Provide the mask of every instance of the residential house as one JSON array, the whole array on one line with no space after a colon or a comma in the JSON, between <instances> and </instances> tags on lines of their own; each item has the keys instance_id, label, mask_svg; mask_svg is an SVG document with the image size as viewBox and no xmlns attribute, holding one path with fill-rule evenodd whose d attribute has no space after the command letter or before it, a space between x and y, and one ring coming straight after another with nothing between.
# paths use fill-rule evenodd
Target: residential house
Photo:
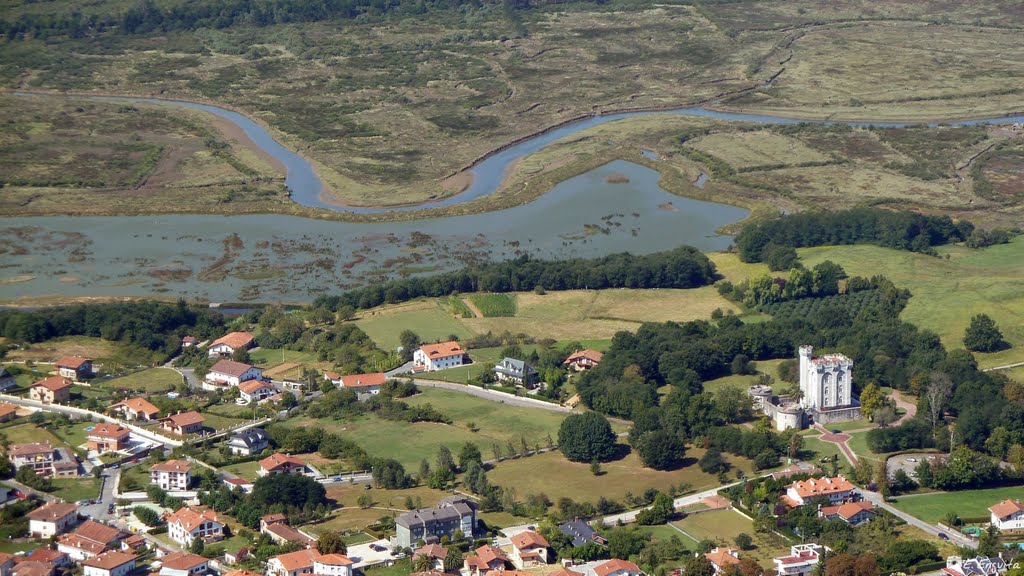
<instances>
[{"instance_id":1,"label":"residential house","mask_svg":"<svg viewBox=\"0 0 1024 576\"><path fill-rule=\"evenodd\" d=\"M548 555L549 543L543 536L533 531L528 530L523 532L518 533L511 537L511 541L513 548L511 554L511 559L517 568L522 569L530 568L549 563Z\"/></svg>"},{"instance_id":2,"label":"residential house","mask_svg":"<svg viewBox=\"0 0 1024 576\"><path fill-rule=\"evenodd\" d=\"M538 371L524 361L512 358L506 357L493 368L496 377L499 382L508 382L528 388L533 388L539 380L539 375Z\"/></svg>"},{"instance_id":3,"label":"residential house","mask_svg":"<svg viewBox=\"0 0 1024 576\"><path fill-rule=\"evenodd\" d=\"M136 398L126 399L111 406L111 410L122 415L126 420L135 421L151 421L157 419L160 409L142 397L136 397Z\"/></svg>"},{"instance_id":4,"label":"residential house","mask_svg":"<svg viewBox=\"0 0 1024 576\"><path fill-rule=\"evenodd\" d=\"M60 567L73 567L73 562L66 554L50 548L36 548L22 558L23 561L31 561L50 564Z\"/></svg>"},{"instance_id":5,"label":"residential house","mask_svg":"<svg viewBox=\"0 0 1024 576\"><path fill-rule=\"evenodd\" d=\"M968 559L963 559L958 556L947 557L946 566L941 572L946 576L1000 576L1005 575L1009 567L1004 559L1000 556L994 556L990 557L980 556Z\"/></svg>"},{"instance_id":6,"label":"residential house","mask_svg":"<svg viewBox=\"0 0 1024 576\"><path fill-rule=\"evenodd\" d=\"M236 350L249 349L255 346L255 340L253 335L248 332L231 332L213 342L208 349L208 355L211 357L219 356L226 357L232 356Z\"/></svg>"},{"instance_id":7,"label":"residential house","mask_svg":"<svg viewBox=\"0 0 1024 576\"><path fill-rule=\"evenodd\" d=\"M60 376L52 376L33 384L30 388L30 399L45 403L67 403L70 399L70 392L73 384L72 381Z\"/></svg>"},{"instance_id":8,"label":"residential house","mask_svg":"<svg viewBox=\"0 0 1024 576\"><path fill-rule=\"evenodd\" d=\"M214 364L208 372L205 378L205 382L218 386L239 386L240 383L251 380L261 380L263 376L261 368L244 363L226 359L222 359Z\"/></svg>"},{"instance_id":9,"label":"residential house","mask_svg":"<svg viewBox=\"0 0 1024 576\"><path fill-rule=\"evenodd\" d=\"M838 505L821 507L818 511L818 516L825 519L830 520L837 519L842 520L851 525L855 526L870 520L874 512L874 505L866 501L860 501L856 502L848 502Z\"/></svg>"},{"instance_id":10,"label":"residential house","mask_svg":"<svg viewBox=\"0 0 1024 576\"><path fill-rule=\"evenodd\" d=\"M148 542L143 534L133 534L121 540L121 550L126 552L139 553L145 552L148 548Z\"/></svg>"},{"instance_id":11,"label":"residential house","mask_svg":"<svg viewBox=\"0 0 1024 576\"><path fill-rule=\"evenodd\" d=\"M321 576L352 576L352 569L353 561L344 555L338 554L321 555L316 549L308 549L284 554L270 558L267 563L267 576L300 576L308 574L315 574Z\"/></svg>"},{"instance_id":12,"label":"residential house","mask_svg":"<svg viewBox=\"0 0 1024 576\"><path fill-rule=\"evenodd\" d=\"M572 353L562 364L577 372L589 370L599 364L603 358L603 353L590 349L585 349Z\"/></svg>"},{"instance_id":13,"label":"residential house","mask_svg":"<svg viewBox=\"0 0 1024 576\"><path fill-rule=\"evenodd\" d=\"M463 365L466 353L458 342L453 341L424 345L413 353L414 370L421 371L434 371Z\"/></svg>"},{"instance_id":14,"label":"residential house","mask_svg":"<svg viewBox=\"0 0 1024 576\"><path fill-rule=\"evenodd\" d=\"M73 531L60 537L57 541L57 550L66 554L73 560L80 561L95 557L109 550L117 550L121 547L119 541L126 535L118 529L92 520L87 520Z\"/></svg>"},{"instance_id":15,"label":"residential house","mask_svg":"<svg viewBox=\"0 0 1024 576\"><path fill-rule=\"evenodd\" d=\"M463 576L485 576L489 571L500 570L504 570L511 562L507 555L500 549L494 546L487 544L476 549L474 554L464 558L464 565L462 571Z\"/></svg>"},{"instance_id":16,"label":"residential house","mask_svg":"<svg viewBox=\"0 0 1024 576\"><path fill-rule=\"evenodd\" d=\"M11 576L14 565L15 556L11 554L0 552L0 576Z\"/></svg>"},{"instance_id":17,"label":"residential house","mask_svg":"<svg viewBox=\"0 0 1024 576\"><path fill-rule=\"evenodd\" d=\"M12 374L4 367L0 366L0 391L5 391L12 388L16 387L16 380L13 374Z\"/></svg>"},{"instance_id":18,"label":"residential house","mask_svg":"<svg viewBox=\"0 0 1024 576\"><path fill-rule=\"evenodd\" d=\"M466 538L474 538L476 533L477 519L477 504L463 497L450 497L442 500L433 508L426 508L409 511L399 515L396 521L396 536L400 547L409 547L421 540L427 543L439 540L443 536L453 537L456 531L461 531Z\"/></svg>"},{"instance_id":19,"label":"residential house","mask_svg":"<svg viewBox=\"0 0 1024 576\"><path fill-rule=\"evenodd\" d=\"M382 387L387 379L386 374L377 372L379 373L358 374L342 376L340 379L341 387L352 390L358 394L379 394Z\"/></svg>"},{"instance_id":20,"label":"residential house","mask_svg":"<svg viewBox=\"0 0 1024 576\"><path fill-rule=\"evenodd\" d=\"M223 482L229 489L233 491L237 488L241 489L243 493L251 493L254 487L254 482L241 478L226 478Z\"/></svg>"},{"instance_id":21,"label":"residential house","mask_svg":"<svg viewBox=\"0 0 1024 576\"><path fill-rule=\"evenodd\" d=\"M186 506L167 516L168 536L182 546L190 546L197 537L205 542L218 541L224 538L224 524L213 510L197 510Z\"/></svg>"},{"instance_id":22,"label":"residential house","mask_svg":"<svg viewBox=\"0 0 1024 576\"><path fill-rule=\"evenodd\" d=\"M440 544L428 544L414 551L412 556L415 564L415 559L420 556L428 556L433 560L432 568L437 571L444 572L444 561L448 553L448 549Z\"/></svg>"},{"instance_id":23,"label":"residential house","mask_svg":"<svg viewBox=\"0 0 1024 576\"><path fill-rule=\"evenodd\" d=\"M286 517L282 514L272 514L261 517L260 526L260 533L268 535L270 539L280 546L290 542L305 547L309 547L315 544L315 539L290 526Z\"/></svg>"},{"instance_id":24,"label":"residential house","mask_svg":"<svg viewBox=\"0 0 1024 576\"><path fill-rule=\"evenodd\" d=\"M130 430L117 424L105 423L97 423L91 430L87 432L87 448L102 453L119 451L127 447L129 442Z\"/></svg>"},{"instance_id":25,"label":"residential house","mask_svg":"<svg viewBox=\"0 0 1024 576\"><path fill-rule=\"evenodd\" d=\"M323 371L324 378L329 381L336 386L342 386L341 375L335 372L329 371Z\"/></svg>"},{"instance_id":26,"label":"residential house","mask_svg":"<svg viewBox=\"0 0 1024 576\"><path fill-rule=\"evenodd\" d=\"M571 538L573 547L579 547L589 543L595 543L604 547L607 543L604 537L586 522L576 517L573 521L564 523L559 526L560 532Z\"/></svg>"},{"instance_id":27,"label":"residential house","mask_svg":"<svg viewBox=\"0 0 1024 576\"><path fill-rule=\"evenodd\" d=\"M75 380L81 380L89 378L93 375L93 368L91 359L75 356L61 357L55 364L58 374L63 377Z\"/></svg>"},{"instance_id":28,"label":"residential house","mask_svg":"<svg viewBox=\"0 0 1024 576\"><path fill-rule=\"evenodd\" d=\"M191 463L185 460L172 459L164 462L157 463L150 467L150 483L156 485L166 491L187 491L191 483Z\"/></svg>"},{"instance_id":29,"label":"residential house","mask_svg":"<svg viewBox=\"0 0 1024 576\"><path fill-rule=\"evenodd\" d=\"M8 446L7 453L8 458L16 470L28 465L40 476L48 476L53 474L54 448L47 441L38 443L16 444Z\"/></svg>"},{"instance_id":30,"label":"residential house","mask_svg":"<svg viewBox=\"0 0 1024 576\"><path fill-rule=\"evenodd\" d=\"M855 495L855 487L846 479L842 475L834 477L811 478L803 481L797 481L787 486L787 491L783 499L786 504L794 507L806 504L808 499L823 497L827 498L829 504L834 505L839 503L853 500Z\"/></svg>"},{"instance_id":31,"label":"residential house","mask_svg":"<svg viewBox=\"0 0 1024 576\"><path fill-rule=\"evenodd\" d=\"M309 467L301 460L288 454L275 453L259 461L259 468L256 473L260 476L265 476L273 474L291 474L302 475L310 473Z\"/></svg>"},{"instance_id":32,"label":"residential house","mask_svg":"<svg viewBox=\"0 0 1024 576\"><path fill-rule=\"evenodd\" d=\"M1020 500L1008 499L994 505L989 508L991 515L991 524L1002 531L1019 530L1024 529L1024 504Z\"/></svg>"},{"instance_id":33,"label":"residential house","mask_svg":"<svg viewBox=\"0 0 1024 576\"><path fill-rule=\"evenodd\" d=\"M14 405L8 403L0 402L0 423L5 422L12 420L17 417L17 413L18 407Z\"/></svg>"},{"instance_id":34,"label":"residential house","mask_svg":"<svg viewBox=\"0 0 1024 576\"><path fill-rule=\"evenodd\" d=\"M76 524L78 520L78 508L74 503L56 502L50 502L30 512L26 515L29 520L29 533L32 538L47 538L64 533Z\"/></svg>"},{"instance_id":35,"label":"residential house","mask_svg":"<svg viewBox=\"0 0 1024 576\"><path fill-rule=\"evenodd\" d=\"M255 455L267 448L269 444L269 435L261 428L249 428L249 429L232 434L227 444L231 453L237 455Z\"/></svg>"},{"instance_id":36,"label":"residential house","mask_svg":"<svg viewBox=\"0 0 1024 576\"><path fill-rule=\"evenodd\" d=\"M102 553L83 562L84 576L128 576L135 568L136 557L134 554L113 550Z\"/></svg>"},{"instance_id":37,"label":"residential house","mask_svg":"<svg viewBox=\"0 0 1024 576\"><path fill-rule=\"evenodd\" d=\"M724 548L716 547L709 552L705 553L705 557L712 565L715 574L729 571L729 567L740 565L739 553L737 549L731 548Z\"/></svg>"},{"instance_id":38,"label":"residential house","mask_svg":"<svg viewBox=\"0 0 1024 576\"><path fill-rule=\"evenodd\" d=\"M240 397L248 403L261 402L278 393L277 390L269 384L260 380L247 380L238 385Z\"/></svg>"},{"instance_id":39,"label":"residential house","mask_svg":"<svg viewBox=\"0 0 1024 576\"><path fill-rule=\"evenodd\" d=\"M193 336L187 335L182 338L181 344L182 348L190 348L195 346L199 343L197 338Z\"/></svg>"},{"instance_id":40,"label":"residential house","mask_svg":"<svg viewBox=\"0 0 1024 576\"><path fill-rule=\"evenodd\" d=\"M32 561L20 561L15 564L12 570L12 576L54 576L57 571L57 566L51 563Z\"/></svg>"},{"instance_id":41,"label":"residential house","mask_svg":"<svg viewBox=\"0 0 1024 576\"><path fill-rule=\"evenodd\" d=\"M177 435L182 436L186 434L193 434L201 432L204 419L202 415L195 411L182 412L160 419L162 429Z\"/></svg>"},{"instance_id":42,"label":"residential house","mask_svg":"<svg viewBox=\"0 0 1024 576\"><path fill-rule=\"evenodd\" d=\"M831 550L827 547L812 543L791 546L791 550L788 556L774 558L777 576L810 576L814 571L821 558L825 553Z\"/></svg>"},{"instance_id":43,"label":"residential house","mask_svg":"<svg viewBox=\"0 0 1024 576\"><path fill-rule=\"evenodd\" d=\"M641 576L644 572L634 563L629 561L618 559L611 559L595 567L594 572L596 576Z\"/></svg>"},{"instance_id":44,"label":"residential house","mask_svg":"<svg viewBox=\"0 0 1024 576\"><path fill-rule=\"evenodd\" d=\"M161 567L159 573L160 576L194 576L207 573L210 569L208 559L198 555L187 552L176 552L165 556L161 560Z\"/></svg>"}]
</instances>

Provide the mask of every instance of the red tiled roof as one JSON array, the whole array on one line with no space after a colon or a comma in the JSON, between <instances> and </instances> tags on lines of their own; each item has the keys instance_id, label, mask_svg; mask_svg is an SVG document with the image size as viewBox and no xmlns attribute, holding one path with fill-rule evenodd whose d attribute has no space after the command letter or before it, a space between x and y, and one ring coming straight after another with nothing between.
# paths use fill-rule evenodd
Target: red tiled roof
<instances>
[{"instance_id":1,"label":"red tiled roof","mask_svg":"<svg viewBox=\"0 0 1024 576\"><path fill-rule=\"evenodd\" d=\"M76 356L69 356L61 358L55 362L55 366L59 368L67 368L77 370L84 364L91 361L90 359Z\"/></svg>"},{"instance_id":2,"label":"red tiled roof","mask_svg":"<svg viewBox=\"0 0 1024 576\"><path fill-rule=\"evenodd\" d=\"M276 391L273 387L268 384L258 380L251 380L240 383L238 387L241 391L251 395L262 389L270 389Z\"/></svg>"},{"instance_id":3,"label":"red tiled roof","mask_svg":"<svg viewBox=\"0 0 1024 576\"><path fill-rule=\"evenodd\" d=\"M86 434L90 437L111 438L117 439L129 434L130 430L117 424L105 423L95 424L93 429Z\"/></svg>"},{"instance_id":4,"label":"red tiled roof","mask_svg":"<svg viewBox=\"0 0 1024 576\"><path fill-rule=\"evenodd\" d=\"M710 552L705 554L705 557L713 564L717 566L721 569L729 565L739 564L740 560L731 553L737 553L736 549L728 548L715 548Z\"/></svg>"},{"instance_id":5,"label":"red tiled roof","mask_svg":"<svg viewBox=\"0 0 1024 576\"><path fill-rule=\"evenodd\" d=\"M438 544L428 544L416 550L413 554L413 558L422 555L426 555L436 559L443 560L447 557L448 549Z\"/></svg>"},{"instance_id":6,"label":"red tiled roof","mask_svg":"<svg viewBox=\"0 0 1024 576\"><path fill-rule=\"evenodd\" d=\"M15 565L12 572L17 576L50 576L55 572L56 566L52 563L33 561L24 561Z\"/></svg>"},{"instance_id":7,"label":"red tiled roof","mask_svg":"<svg viewBox=\"0 0 1024 576\"><path fill-rule=\"evenodd\" d=\"M465 352L457 341L449 341L440 343L423 345L420 348L430 359L464 355Z\"/></svg>"},{"instance_id":8,"label":"red tiled roof","mask_svg":"<svg viewBox=\"0 0 1024 576\"><path fill-rule=\"evenodd\" d=\"M188 411L163 418L162 421L168 421L176 427L181 427L204 422L204 417L196 411Z\"/></svg>"},{"instance_id":9,"label":"red tiled roof","mask_svg":"<svg viewBox=\"0 0 1024 576\"><path fill-rule=\"evenodd\" d=\"M58 376L52 376L32 384L31 388L42 387L54 392L69 388L74 384L66 378Z\"/></svg>"},{"instance_id":10,"label":"red tiled roof","mask_svg":"<svg viewBox=\"0 0 1024 576\"><path fill-rule=\"evenodd\" d=\"M24 560L51 563L55 563L62 558L66 556L64 553L47 548L37 548L24 557ZM3 564L4 560L4 554L0 553L0 564Z\"/></svg>"},{"instance_id":11,"label":"red tiled roof","mask_svg":"<svg viewBox=\"0 0 1024 576\"><path fill-rule=\"evenodd\" d=\"M306 464L301 460L288 454L275 453L259 461L259 465L265 470L272 471L287 464L290 464L298 466L303 466Z\"/></svg>"},{"instance_id":12,"label":"red tiled roof","mask_svg":"<svg viewBox=\"0 0 1024 576\"><path fill-rule=\"evenodd\" d=\"M547 548L549 545L548 541L541 535L535 532L528 530L517 534L511 538L511 542L516 548L520 549L540 547Z\"/></svg>"},{"instance_id":13,"label":"red tiled roof","mask_svg":"<svg viewBox=\"0 0 1024 576\"><path fill-rule=\"evenodd\" d=\"M187 552L176 552L166 556L162 560L162 566L174 570L190 570L195 567L209 562L209 560L201 556Z\"/></svg>"},{"instance_id":14,"label":"red tiled roof","mask_svg":"<svg viewBox=\"0 0 1024 576\"><path fill-rule=\"evenodd\" d=\"M215 372L225 374L236 377L241 377L244 373L253 368L252 365L227 359L216 362L209 370L209 372Z\"/></svg>"},{"instance_id":15,"label":"red tiled roof","mask_svg":"<svg viewBox=\"0 0 1024 576\"><path fill-rule=\"evenodd\" d=\"M854 486L847 480L841 476L838 476L833 478L823 477L817 479L813 478L803 481L797 481L787 486L787 488L792 487L801 498L807 498L854 490Z\"/></svg>"},{"instance_id":16,"label":"red tiled roof","mask_svg":"<svg viewBox=\"0 0 1024 576\"><path fill-rule=\"evenodd\" d=\"M997 518L1001 519L1019 512L1024 512L1024 504L1019 500L1007 499L988 508L989 511L996 515Z\"/></svg>"},{"instance_id":17,"label":"red tiled roof","mask_svg":"<svg viewBox=\"0 0 1024 576\"><path fill-rule=\"evenodd\" d=\"M127 563L132 562L136 559L136 555L119 551L108 551L82 562L83 566L93 567L105 570L112 570Z\"/></svg>"},{"instance_id":18,"label":"red tiled roof","mask_svg":"<svg viewBox=\"0 0 1024 576\"><path fill-rule=\"evenodd\" d=\"M0 418L13 414L18 410L18 406L2 402L0 402Z\"/></svg>"},{"instance_id":19,"label":"red tiled roof","mask_svg":"<svg viewBox=\"0 0 1024 576\"><path fill-rule=\"evenodd\" d=\"M190 462L184 460L172 459L164 462L157 463L150 467L150 471L167 472L174 472L185 473L190 472L191 466Z\"/></svg>"},{"instance_id":20,"label":"red tiled roof","mask_svg":"<svg viewBox=\"0 0 1024 576\"><path fill-rule=\"evenodd\" d=\"M180 523L185 530L190 532L205 521L210 521L222 525L224 524L219 520L215 511L211 510L204 510L200 511L187 507L183 507L167 517L167 524Z\"/></svg>"},{"instance_id":21,"label":"red tiled roof","mask_svg":"<svg viewBox=\"0 0 1024 576\"><path fill-rule=\"evenodd\" d=\"M338 373L329 371L324 371L324 376L329 379L333 381L335 380L339 380L341 377Z\"/></svg>"},{"instance_id":22,"label":"red tiled roof","mask_svg":"<svg viewBox=\"0 0 1024 576\"><path fill-rule=\"evenodd\" d=\"M319 552L313 548L279 555L272 557L271 560L276 559L280 562L285 570L289 572L305 568L311 568L313 564L320 556Z\"/></svg>"},{"instance_id":23,"label":"red tiled roof","mask_svg":"<svg viewBox=\"0 0 1024 576\"><path fill-rule=\"evenodd\" d=\"M313 544L316 541L283 522L274 522L267 526L266 531L275 535L287 541L305 545Z\"/></svg>"},{"instance_id":24,"label":"red tiled roof","mask_svg":"<svg viewBox=\"0 0 1024 576\"><path fill-rule=\"evenodd\" d=\"M486 564L489 564L495 560L500 560L507 563L509 560L506 554L500 549L488 544L486 544L475 550L476 556Z\"/></svg>"},{"instance_id":25,"label":"red tiled roof","mask_svg":"<svg viewBox=\"0 0 1024 576\"><path fill-rule=\"evenodd\" d=\"M341 379L342 386L348 388L362 388L376 386L381 386L385 383L387 378L384 373L369 373L365 374L358 374L342 376Z\"/></svg>"},{"instance_id":26,"label":"red tiled roof","mask_svg":"<svg viewBox=\"0 0 1024 576\"><path fill-rule=\"evenodd\" d=\"M233 570L225 573L223 576L264 576L261 574L242 569L240 570Z\"/></svg>"},{"instance_id":27,"label":"red tiled roof","mask_svg":"<svg viewBox=\"0 0 1024 576\"><path fill-rule=\"evenodd\" d=\"M603 358L604 354L598 351L590 349L585 349L573 353L562 363L566 364L571 363L581 359L588 359L595 363L599 363Z\"/></svg>"},{"instance_id":28,"label":"red tiled roof","mask_svg":"<svg viewBox=\"0 0 1024 576\"><path fill-rule=\"evenodd\" d=\"M115 541L123 534L119 529L91 520L87 520L69 535L78 538L105 545Z\"/></svg>"},{"instance_id":29,"label":"red tiled roof","mask_svg":"<svg viewBox=\"0 0 1024 576\"><path fill-rule=\"evenodd\" d=\"M151 416L159 413L159 408L154 405L147 400L141 397L132 398L124 400L113 405L115 407L120 406L124 406L138 413L144 413Z\"/></svg>"},{"instance_id":30,"label":"red tiled roof","mask_svg":"<svg viewBox=\"0 0 1024 576\"><path fill-rule=\"evenodd\" d=\"M78 508L75 504L62 502L50 502L26 514L27 517L31 520L50 522L56 521L68 515L76 512Z\"/></svg>"},{"instance_id":31,"label":"red tiled roof","mask_svg":"<svg viewBox=\"0 0 1024 576\"><path fill-rule=\"evenodd\" d=\"M635 564L626 560L616 559L612 559L595 567L594 571L597 576L606 576L617 571L623 570L638 573L642 572L640 568Z\"/></svg>"},{"instance_id":32,"label":"red tiled roof","mask_svg":"<svg viewBox=\"0 0 1024 576\"><path fill-rule=\"evenodd\" d=\"M335 566L342 565L350 565L354 563L351 559L344 555L334 553L336 554L327 554L321 556L315 560L318 563Z\"/></svg>"},{"instance_id":33,"label":"red tiled roof","mask_svg":"<svg viewBox=\"0 0 1024 576\"><path fill-rule=\"evenodd\" d=\"M211 348L220 344L224 344L233 349L235 349L247 346L254 340L254 336L250 333L246 332L231 332L213 342L210 346Z\"/></svg>"}]
</instances>

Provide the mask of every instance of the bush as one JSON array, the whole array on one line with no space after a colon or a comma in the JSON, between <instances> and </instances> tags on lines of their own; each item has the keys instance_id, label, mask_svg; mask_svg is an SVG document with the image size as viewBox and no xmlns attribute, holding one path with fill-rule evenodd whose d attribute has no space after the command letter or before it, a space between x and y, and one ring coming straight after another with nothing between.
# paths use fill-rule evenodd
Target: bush
<instances>
[{"instance_id":1,"label":"bush","mask_svg":"<svg viewBox=\"0 0 1024 576\"><path fill-rule=\"evenodd\" d=\"M136 506L131 509L133 514L138 520L151 527L156 526L161 523L159 514L153 509L143 506Z\"/></svg>"}]
</instances>

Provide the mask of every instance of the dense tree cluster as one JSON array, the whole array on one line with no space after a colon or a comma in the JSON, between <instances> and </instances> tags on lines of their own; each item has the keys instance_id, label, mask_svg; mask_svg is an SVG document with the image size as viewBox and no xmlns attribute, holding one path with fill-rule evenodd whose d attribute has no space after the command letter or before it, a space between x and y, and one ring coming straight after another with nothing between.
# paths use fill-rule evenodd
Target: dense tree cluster
<instances>
[{"instance_id":1,"label":"dense tree cluster","mask_svg":"<svg viewBox=\"0 0 1024 576\"><path fill-rule=\"evenodd\" d=\"M615 454L616 437L607 418L595 412L587 412L580 414L573 414L567 417L561 424L558 435L559 449L571 460L580 462L603 461L609 459Z\"/></svg>"},{"instance_id":2,"label":"dense tree cluster","mask_svg":"<svg viewBox=\"0 0 1024 576\"><path fill-rule=\"evenodd\" d=\"M736 238L736 243L741 259L746 262L762 262L768 255L778 259L778 246L801 247L866 243L897 249L928 253L937 245L966 240L974 230L974 225L965 220L954 222L947 216L927 216L910 212L896 212L872 208L855 208L833 212L806 212L790 215L777 219L751 223L743 228Z\"/></svg>"},{"instance_id":3,"label":"dense tree cluster","mask_svg":"<svg viewBox=\"0 0 1024 576\"><path fill-rule=\"evenodd\" d=\"M624 288L691 288L711 284L716 278L715 268L706 255L694 248L686 246L669 251L639 256L623 253L592 259L576 259L553 261L538 260L526 256L510 261L483 264L439 275L394 280L350 291L337 296L319 296L313 306L335 310L347 306L359 309L371 308L386 303L397 303L424 296L439 297L455 293L529 291L539 287L549 290Z\"/></svg>"},{"instance_id":4,"label":"dense tree cluster","mask_svg":"<svg viewBox=\"0 0 1024 576\"><path fill-rule=\"evenodd\" d=\"M182 336L193 335L201 339L222 335L224 327L224 319L222 315L205 307L189 305L182 300L174 304L151 301L142 301L49 307L30 310L0 310L0 333L10 341L36 343L64 336L88 336L101 338L158 353L165 360L179 351Z\"/></svg>"},{"instance_id":5,"label":"dense tree cluster","mask_svg":"<svg viewBox=\"0 0 1024 576\"><path fill-rule=\"evenodd\" d=\"M1003 336L992 318L985 314L974 315L965 333L963 341L965 348L972 351L985 352L994 352L1007 347L1007 343L1003 340Z\"/></svg>"}]
</instances>

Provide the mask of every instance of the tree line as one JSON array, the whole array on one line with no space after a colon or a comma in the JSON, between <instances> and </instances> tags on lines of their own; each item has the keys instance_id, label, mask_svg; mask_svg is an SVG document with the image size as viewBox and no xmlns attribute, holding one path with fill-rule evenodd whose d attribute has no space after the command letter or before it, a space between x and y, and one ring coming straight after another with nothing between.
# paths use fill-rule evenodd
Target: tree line
<instances>
[{"instance_id":1,"label":"tree line","mask_svg":"<svg viewBox=\"0 0 1024 576\"><path fill-rule=\"evenodd\" d=\"M865 243L891 248L933 254L933 247L953 242L966 241L974 230L974 225L966 220L954 221L947 216L930 216L909 212L897 212L872 208L855 208L832 212L817 211L788 215L778 219L753 222L745 226L736 237L736 247L743 262L762 262L770 255L776 258L785 257L779 247L796 248L829 245L842 245Z\"/></svg>"},{"instance_id":2,"label":"tree line","mask_svg":"<svg viewBox=\"0 0 1024 576\"><path fill-rule=\"evenodd\" d=\"M456 293L479 292L511 292L515 291L626 288L693 288L712 284L717 278L715 266L704 253L688 245L673 250L645 255L622 253L592 259L540 260L525 256L513 260L476 265L456 271L430 276L394 280L346 292L340 295L320 296L313 303L313 308L324 307L333 311L346 307L365 309L388 303L398 303L421 297L439 297Z\"/></svg>"}]
</instances>

